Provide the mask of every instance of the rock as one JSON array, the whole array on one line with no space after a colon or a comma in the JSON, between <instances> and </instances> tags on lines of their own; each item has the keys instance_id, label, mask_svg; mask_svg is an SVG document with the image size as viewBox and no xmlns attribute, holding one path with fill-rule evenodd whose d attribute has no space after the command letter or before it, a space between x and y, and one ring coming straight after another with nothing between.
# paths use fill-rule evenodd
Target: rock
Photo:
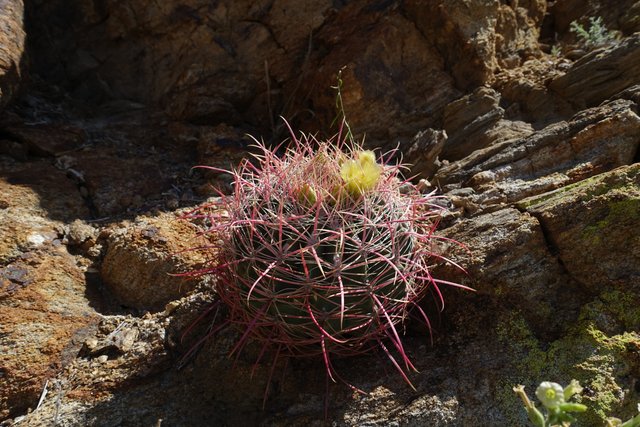
<instances>
[{"instance_id":1,"label":"rock","mask_svg":"<svg viewBox=\"0 0 640 427\"><path fill-rule=\"evenodd\" d=\"M49 156L58 156L78 149L85 142L86 138L84 130L75 126L62 124L52 123L25 124L22 118L15 117L8 123L4 123L0 124L3 133L8 136L14 141L25 146L29 155L42 157Z\"/></svg>"},{"instance_id":2,"label":"rock","mask_svg":"<svg viewBox=\"0 0 640 427\"><path fill-rule=\"evenodd\" d=\"M410 142L401 148L404 162L409 164L412 176L422 177L428 179L433 175L440 165L438 157L447 139L447 132L431 129L418 132Z\"/></svg>"},{"instance_id":3,"label":"rock","mask_svg":"<svg viewBox=\"0 0 640 427\"><path fill-rule=\"evenodd\" d=\"M475 152L469 157L441 168L434 178L443 185L456 183L468 185L479 194L472 200L479 204L492 204L513 202L532 195L542 193L633 162L639 145L640 119L634 111L635 105L630 101L620 100L607 103L602 106L584 111L572 118L570 122L561 122L534 133L527 137L503 142Z\"/></svg>"},{"instance_id":4,"label":"rock","mask_svg":"<svg viewBox=\"0 0 640 427\"><path fill-rule=\"evenodd\" d=\"M228 120L236 120L248 110L260 110L254 121L269 123L266 107L268 97L281 98L280 94L267 93L264 81L267 73L275 90L298 77L293 71L299 67L307 48L310 35L322 25L332 6L330 1L280 1L276 4L228 1L214 5L202 0L186 4L170 1L159 6L147 0L138 0L129 7L114 3L96 7L92 1L81 1L71 7L63 1L33 3L27 10L34 29L41 28L46 31L34 31L32 44L37 70L61 83L81 82L73 88L76 96L102 103L110 99L125 99L165 106L174 118L200 124L213 125ZM73 33L65 31L70 26L77 29ZM295 19L295 28L289 24Z\"/></svg>"},{"instance_id":5,"label":"rock","mask_svg":"<svg viewBox=\"0 0 640 427\"><path fill-rule=\"evenodd\" d=\"M82 357L89 359L100 358L115 361L110 367L112 369L116 368L116 362L119 369L126 369L130 375L136 375L133 371L137 368L142 368L142 364L134 359L141 357L147 357L157 359L146 363L145 370L157 363L164 363L166 355L164 344L164 325L162 321L154 322L149 320L123 316L113 316L109 318L104 318L98 327L98 332L84 342L80 353Z\"/></svg>"},{"instance_id":6,"label":"rock","mask_svg":"<svg viewBox=\"0 0 640 427\"><path fill-rule=\"evenodd\" d=\"M308 61L309 71L302 76L301 93L307 93L312 102L312 115L303 115L295 121L304 131L315 132L319 129L326 129L325 133L337 133L337 126L329 127L339 113L336 109L336 95L337 73L341 70L342 89L341 94L344 112L357 139L366 134L366 141L373 147L394 148L397 140L409 142L418 131L434 127L441 119L441 111L444 106L461 95L445 66L445 62L430 36L413 23L414 14L405 12L397 2L380 3L373 6L362 0L348 4L328 20L314 36L314 42L324 49L311 52ZM417 78L406 78L410 75L430 76ZM407 84L397 85L399 78Z\"/></svg>"},{"instance_id":7,"label":"rock","mask_svg":"<svg viewBox=\"0 0 640 427\"><path fill-rule=\"evenodd\" d=\"M565 73L567 68L571 66L571 62L565 59L554 61L547 58L534 58L526 61L522 67L511 69L504 69L497 73L491 85L500 94L502 104L506 105L505 118L512 120L519 120L534 124L536 129L558 121L560 119L568 119L576 112L569 102L547 87L550 80Z\"/></svg>"},{"instance_id":8,"label":"rock","mask_svg":"<svg viewBox=\"0 0 640 427\"><path fill-rule=\"evenodd\" d=\"M85 336L95 324L95 312L91 305L96 303L91 290L86 288L84 270L66 250L61 241L65 222L88 215L88 211L73 182L49 162L41 160L23 163L2 157L0 161L0 319L0 345L3 350L0 354L0 419L21 414L29 408L34 408L47 380L52 378L75 357Z\"/></svg>"},{"instance_id":9,"label":"rock","mask_svg":"<svg viewBox=\"0 0 640 427\"><path fill-rule=\"evenodd\" d=\"M632 34L640 31L640 2L636 1L629 1L633 3L630 7L622 9L624 14L620 21L620 29L623 33L628 34Z\"/></svg>"},{"instance_id":10,"label":"rock","mask_svg":"<svg viewBox=\"0 0 640 427\"><path fill-rule=\"evenodd\" d=\"M597 292L603 289L611 289L615 286L622 288L640 289L640 239L637 229L640 219L640 163L607 172L554 191L522 200L518 205L540 220L547 237L558 252L559 257L571 276L591 291Z\"/></svg>"},{"instance_id":11,"label":"rock","mask_svg":"<svg viewBox=\"0 0 640 427\"><path fill-rule=\"evenodd\" d=\"M490 1L479 1L472 4L464 1L442 1L418 0L407 2L407 11L423 34L435 43L456 82L456 86L469 90L488 82L499 65L509 68L519 64L524 57L538 54L537 40L538 36L537 25L544 15L546 4L538 0L511 6Z\"/></svg>"},{"instance_id":12,"label":"rock","mask_svg":"<svg viewBox=\"0 0 640 427\"><path fill-rule=\"evenodd\" d=\"M0 157L0 266L17 258L26 251L40 246L45 243L51 243L58 238L63 226L61 221L71 221L77 218L87 218L89 212L74 183L48 162L42 160L26 163L19 163L9 159Z\"/></svg>"},{"instance_id":13,"label":"rock","mask_svg":"<svg viewBox=\"0 0 640 427\"><path fill-rule=\"evenodd\" d=\"M453 161L466 157L470 153L491 143L482 137L504 116L504 110L499 107L500 95L492 89L481 87L472 93L447 105L444 110L444 121L443 126L449 137L446 142L441 154L441 158Z\"/></svg>"},{"instance_id":14,"label":"rock","mask_svg":"<svg viewBox=\"0 0 640 427\"><path fill-rule=\"evenodd\" d=\"M0 53L0 110L8 104L15 96L20 86L22 74L25 70L25 32L23 28L24 16L24 8L22 0L5 0L0 3L0 46L2 46Z\"/></svg>"},{"instance_id":15,"label":"rock","mask_svg":"<svg viewBox=\"0 0 640 427\"><path fill-rule=\"evenodd\" d=\"M633 101L636 105L640 105L640 84L636 85L630 87L615 95L611 100L622 99L627 99Z\"/></svg>"},{"instance_id":16,"label":"rock","mask_svg":"<svg viewBox=\"0 0 640 427\"><path fill-rule=\"evenodd\" d=\"M108 239L106 254L101 267L101 276L108 288L123 306L140 310L161 311L167 303L184 295L194 288L196 281L193 277L183 277L178 274L199 269L205 259L201 252L187 250L201 245L193 226L173 214L161 214L155 217L141 217L134 223L112 230Z\"/></svg>"},{"instance_id":17,"label":"rock","mask_svg":"<svg viewBox=\"0 0 640 427\"><path fill-rule=\"evenodd\" d=\"M549 12L553 19L553 31L563 38L572 40L576 37L569 31L571 22L576 21L588 27L588 18L593 17L601 17L605 26L608 30L616 30L621 29L627 34L632 34L640 29L636 23L638 6L637 0L620 0L612 9L611 3L605 0L561 0L555 2L549 6Z\"/></svg>"},{"instance_id":18,"label":"rock","mask_svg":"<svg viewBox=\"0 0 640 427\"><path fill-rule=\"evenodd\" d=\"M0 265L0 345L3 350L0 357L0 419L25 413L28 408L34 409L47 380L53 378L61 369L75 358L86 336L90 334L96 323L96 315L86 294L84 273L76 265L73 257L66 252L63 246L56 247L49 244L24 253L19 259Z\"/></svg>"},{"instance_id":19,"label":"rock","mask_svg":"<svg viewBox=\"0 0 640 427\"><path fill-rule=\"evenodd\" d=\"M166 116L145 110L103 118L87 119L80 122L82 129L88 134L88 143L82 150L74 151L70 155L57 157L56 165L70 175L81 190L94 218L99 219L111 218L126 212L144 212L161 204L164 198L164 193L172 189L178 176L186 176L189 169L195 165L195 144L176 144L166 128ZM149 127L141 127L140 122L147 123Z\"/></svg>"},{"instance_id":20,"label":"rock","mask_svg":"<svg viewBox=\"0 0 640 427\"><path fill-rule=\"evenodd\" d=\"M191 125L179 122L172 122L169 126L169 133L176 143L183 144L190 144L196 147L197 152L196 165L201 166L212 167L221 169L230 170L237 166L243 158L247 155L253 140L238 129L225 124L220 124L216 126L203 126ZM206 176L219 175L218 171L203 170Z\"/></svg>"},{"instance_id":21,"label":"rock","mask_svg":"<svg viewBox=\"0 0 640 427\"><path fill-rule=\"evenodd\" d=\"M554 303L560 296L571 292L572 286L569 278L548 247L541 227L536 217L508 208L478 216L442 230L443 236L464 243L466 251L451 244L444 253L450 254L456 262L465 266L469 277L463 281L481 294L490 294L494 300L509 301L509 305L520 310L537 329L550 330L558 326L555 322L561 322L560 317L553 314Z\"/></svg>"},{"instance_id":22,"label":"rock","mask_svg":"<svg viewBox=\"0 0 640 427\"><path fill-rule=\"evenodd\" d=\"M526 425L526 412L512 391L514 384L525 384L530 394L541 381L581 380L589 410L580 416L578 425L602 425L611 414L627 419L638 411L640 292L638 292L635 222L639 128L637 83L628 72L637 35L622 40L618 48L588 53L577 62L539 51L538 39L570 52L571 34L560 33L556 42L552 29L575 14L582 21L601 14L610 28L633 28L632 5L621 11L600 0L161 1L32 0L26 4L31 84L26 93L0 115L0 422L21 425ZM325 360L295 358L287 361L248 342L240 354L233 351L243 332L226 323L226 309L216 301L215 275L186 281L170 274L199 268L216 253L183 251L199 244L197 228L176 218L185 211L163 212L203 203L213 183L224 188L228 177L190 169L199 163L227 169L248 156L246 133L275 146L289 135L279 116L322 139L336 131L336 75L342 69L342 108L357 138L366 133L366 144L381 151L399 147L423 191L443 191L434 203L445 209L433 248L469 270L467 275L435 256L431 271L437 278L473 286L474 293L443 285L444 312L431 299L441 302L436 290L419 306L430 319L430 328L408 316L403 335L405 350L418 371L407 374L413 389L397 373L384 351L333 359L336 385L326 375ZM596 70L611 80L597 87L564 84L582 72L610 60L616 72ZM366 392L357 394L339 379ZM576 96L555 90L571 88Z\"/></svg>"},{"instance_id":23,"label":"rock","mask_svg":"<svg viewBox=\"0 0 640 427\"><path fill-rule=\"evenodd\" d=\"M627 88L640 83L640 77L637 71L640 67L640 34L636 34L611 47L593 51L576 62L564 75L553 78L548 87L576 106L581 107L592 107L597 105Z\"/></svg>"},{"instance_id":24,"label":"rock","mask_svg":"<svg viewBox=\"0 0 640 427\"><path fill-rule=\"evenodd\" d=\"M74 90L75 96L99 103L121 98L164 108L174 119L211 127L223 122L233 124L248 123L279 140L286 134L276 122L279 115L294 120L307 131L329 130L329 125L336 116L334 87L337 72L344 67L343 95L345 111L358 135L366 134L371 143L396 145L393 139L410 140L419 130L439 126L442 107L462 95L459 89L471 89L489 82L498 66L512 67L533 56L538 56L538 26L545 12L546 2L535 0L512 5L476 0L471 4L463 1L421 0L406 2L354 2L344 6L327 1L302 3L285 0L255 4L247 1L226 1L213 6L201 1L186 5L170 2L161 6L151 6L148 0L139 0L129 8L113 3L100 8L86 0L70 6L60 0L28 6L28 16L33 24L32 44L37 72ZM132 13L132 9L146 11L141 14ZM64 30L70 27L77 29L72 33Z\"/></svg>"},{"instance_id":25,"label":"rock","mask_svg":"<svg viewBox=\"0 0 640 427\"><path fill-rule=\"evenodd\" d=\"M75 220L69 225L67 234L66 235L66 243L72 246L91 245L96 242L97 236L97 231L95 228L81 220Z\"/></svg>"}]
</instances>

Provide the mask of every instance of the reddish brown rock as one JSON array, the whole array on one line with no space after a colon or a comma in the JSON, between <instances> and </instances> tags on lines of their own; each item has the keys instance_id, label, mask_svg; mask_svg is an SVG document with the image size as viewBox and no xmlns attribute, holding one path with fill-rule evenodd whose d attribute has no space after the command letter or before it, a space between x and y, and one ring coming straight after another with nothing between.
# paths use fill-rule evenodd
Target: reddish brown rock
<instances>
[{"instance_id":1,"label":"reddish brown rock","mask_svg":"<svg viewBox=\"0 0 640 427\"><path fill-rule=\"evenodd\" d=\"M48 123L24 123L24 119L16 117L6 123L0 124L3 133L13 141L25 146L27 155L43 157L44 156L59 156L72 151L79 149L86 140L86 135L83 129L68 124Z\"/></svg>"},{"instance_id":2,"label":"reddish brown rock","mask_svg":"<svg viewBox=\"0 0 640 427\"><path fill-rule=\"evenodd\" d=\"M497 1L495 0L153 2L29 1L28 28L35 65L45 86L67 88L55 94L56 112L34 127L41 105L30 98L12 109L23 121L0 133L0 151L16 159L0 169L0 275L7 289L18 292L33 286L32 253L55 254L56 245L67 245L85 276L86 287L73 287L75 298L91 294L93 283L120 300L102 315L98 328L63 354L76 356L62 370L56 365L42 407L16 420L25 425L313 425L321 420L339 425L525 425L527 415L511 392L514 383L526 383L529 391L541 381L577 376L596 394L582 397L599 412L589 411L590 421L608 414L629 418L637 400L638 292L635 292L636 270L625 264L621 248L607 258L605 237L631 235L638 180L628 171L575 194L573 186L625 163L638 161L637 87L628 86L628 70L583 90L609 101L592 110L570 103L548 84L576 71L570 59L540 54L537 40L547 3L541 0ZM469 270L469 277L446 265L433 267L439 278L473 285L478 292L466 292L444 286L446 310L429 312L433 345L427 328L411 320L406 324L406 351L419 372L409 373L414 390L391 370L385 354L335 360L337 372L368 394L355 393L347 387L327 381L323 360L291 360L272 364L273 356L249 344L243 353L228 357L240 331L224 328L209 341L199 342L213 328L224 323L224 307L212 306L216 294L205 280L195 290L167 272L199 266L199 253L190 258L180 251L198 243L192 240L194 231L171 214L153 214L165 198L170 209L201 202L212 176L189 169L199 163L228 168L248 154L242 142L245 132L276 144L288 135L277 116L282 115L320 136L336 130L328 125L336 117L336 73L342 69L345 113L357 135L366 132L368 143L385 148L399 146L415 172L430 177L440 167L431 185L444 188L456 211L444 216L442 233L467 244L468 252L452 244L445 252ZM594 242L583 237L578 225L563 216L564 202L546 204L541 198L531 208L518 203L522 198L565 186L578 207L571 216L588 223ZM22 415L40 391L31 383L28 395L14 399L12 415ZM66 284L68 255L42 264ZM438 159L447 136L460 149L453 163ZM553 2L582 13L601 0ZM100 219L87 224L74 202L80 200ZM592 282L574 272L598 256L603 262L588 269ZM620 26L634 24L627 11L610 11L621 18ZM546 29L553 28L553 15L544 18ZM10 323L5 331L11 336L20 336ZM46 295L57 309L56 295ZM55 156L33 161L33 155Z\"/></svg>"},{"instance_id":3,"label":"reddish brown rock","mask_svg":"<svg viewBox=\"0 0 640 427\"><path fill-rule=\"evenodd\" d=\"M468 90L488 82L498 66L512 67L520 64L523 59L539 53L537 45L538 32L537 28L544 15L546 3L538 0L511 5L483 1L471 3L462 1L419 0L407 2L407 12L415 18L416 25L429 39L434 41L454 79L457 86Z\"/></svg>"},{"instance_id":4,"label":"reddish brown rock","mask_svg":"<svg viewBox=\"0 0 640 427\"><path fill-rule=\"evenodd\" d=\"M419 29L395 2L372 5L359 1L349 4L332 16L313 38L323 50L313 51L309 59L309 71L302 76L302 92L310 99L300 106L309 105L313 115L302 114L297 121L306 131L316 132L318 128L327 129L339 113L336 109L336 78L338 71L342 69L342 99L344 111L357 138L365 137L371 144L395 146L396 138L409 140L419 131L434 126L441 118L442 107L461 95L446 68L446 64L431 38ZM338 132L336 126L329 131ZM398 86L398 81L406 82Z\"/></svg>"},{"instance_id":5,"label":"reddish brown rock","mask_svg":"<svg viewBox=\"0 0 640 427\"><path fill-rule=\"evenodd\" d=\"M546 58L535 58L524 62L523 66L511 69L504 69L497 73L491 85L500 95L502 103L507 106L505 113L506 118L521 120L534 124L538 128L562 119L568 119L576 112L569 102L547 87L551 78L563 75L572 63L564 58Z\"/></svg>"},{"instance_id":6,"label":"reddish brown rock","mask_svg":"<svg viewBox=\"0 0 640 427\"><path fill-rule=\"evenodd\" d=\"M178 275L188 271L197 270L205 260L202 253L187 250L204 244L197 236L197 232L193 226L186 221L180 219L174 214L161 214L155 217L141 217L134 223L112 230L108 239L106 254L101 267L102 279L121 305L141 310L161 311L170 300L177 299L191 291L197 283L193 277L183 277Z\"/></svg>"},{"instance_id":7,"label":"reddish brown rock","mask_svg":"<svg viewBox=\"0 0 640 427\"><path fill-rule=\"evenodd\" d=\"M24 50L25 48L25 33L23 28L24 16L24 8L22 0L3 0L0 5L0 110L15 96L19 88L20 83L25 66Z\"/></svg>"},{"instance_id":8,"label":"reddish brown rock","mask_svg":"<svg viewBox=\"0 0 640 427\"><path fill-rule=\"evenodd\" d=\"M24 253L20 258L0 267L0 346L3 350L0 354L0 418L22 414L29 408L35 409L46 382L54 377L64 366L75 358L85 338L96 321L95 312L86 296L84 273L76 266L74 258L67 253L64 247L44 244L37 250Z\"/></svg>"},{"instance_id":9,"label":"reddish brown rock","mask_svg":"<svg viewBox=\"0 0 640 427\"><path fill-rule=\"evenodd\" d=\"M11 159L0 158L0 265L17 258L24 252L51 242L60 236L63 228L62 221L71 221L76 218L87 218L89 212L74 182L47 161L38 161L27 163L19 163Z\"/></svg>"},{"instance_id":10,"label":"reddish brown rock","mask_svg":"<svg viewBox=\"0 0 640 427\"><path fill-rule=\"evenodd\" d=\"M73 89L76 96L95 102L124 98L163 108L175 119L212 127L220 123L247 123L279 139L287 134L279 124L279 115L301 124L306 130L331 132L329 126L336 115L334 87L338 71L344 67L344 109L358 135L367 134L372 143L395 145L394 138L408 140L421 130L439 125L443 107L467 90L490 81L498 67L513 67L532 56L538 56L538 29L547 3L537 0L512 5L482 1L473 2L432 0L401 2L351 2L345 5L322 1L295 2L290 0L255 2L222 1L215 5L202 1L158 6L144 0L125 6L113 2L99 8L87 0L70 5L62 1L35 2L28 12L36 30L31 39L38 72ZM73 26L74 32L64 31Z\"/></svg>"}]
</instances>

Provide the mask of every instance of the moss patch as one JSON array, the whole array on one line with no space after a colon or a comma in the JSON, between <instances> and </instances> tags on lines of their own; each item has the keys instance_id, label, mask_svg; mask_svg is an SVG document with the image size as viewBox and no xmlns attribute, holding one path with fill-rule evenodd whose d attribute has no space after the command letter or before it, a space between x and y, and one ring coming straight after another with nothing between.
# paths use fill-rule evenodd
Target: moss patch
<instances>
[{"instance_id":1,"label":"moss patch","mask_svg":"<svg viewBox=\"0 0 640 427\"><path fill-rule=\"evenodd\" d=\"M640 372L640 336L639 331L640 307L640 295L617 291L603 293L599 298L584 306L577 321L568 327L563 337L550 343L545 343L536 338L522 317L516 312L509 313L499 320L496 332L498 339L513 360L512 369L505 369L505 376L497 384L496 400L505 414L514 424L521 423L524 410L510 388L517 384L525 384L531 398L538 384L543 381L554 381L566 386L571 379L577 379L585 388L585 392L577 398L590 408L586 413L578 415L578 425L604 425L604 419L610 415L625 419L634 415L640 396L633 386Z\"/></svg>"}]
</instances>

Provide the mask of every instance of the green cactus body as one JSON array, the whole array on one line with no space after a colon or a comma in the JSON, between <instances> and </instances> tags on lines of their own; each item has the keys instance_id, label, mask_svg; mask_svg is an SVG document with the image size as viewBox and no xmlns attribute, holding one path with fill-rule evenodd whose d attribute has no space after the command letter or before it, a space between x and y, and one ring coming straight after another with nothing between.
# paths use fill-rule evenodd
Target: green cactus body
<instances>
[{"instance_id":1,"label":"green cactus body","mask_svg":"<svg viewBox=\"0 0 640 427\"><path fill-rule=\"evenodd\" d=\"M217 264L209 270L218 274L217 288L220 299L230 308L230 321L243 332L237 350L251 339L288 356L322 355L329 375L333 373L330 355L347 356L364 352L376 346L381 347L408 382L404 369L413 367L405 354L398 327L406 319L410 308L431 288L440 296L438 282L430 274L429 263L442 257L431 252L438 212L431 202L433 196L420 194L412 185L399 179L400 166L379 164L372 151L364 151L349 141L318 141L304 137L293 140L291 148L280 158L263 145L257 167L247 161L233 174L235 179L234 193L221 199L219 204L225 214L221 216L210 215L218 250ZM428 325L424 311L418 310ZM383 342L391 342L389 349Z\"/></svg>"},{"instance_id":2,"label":"green cactus body","mask_svg":"<svg viewBox=\"0 0 640 427\"><path fill-rule=\"evenodd\" d=\"M411 224L399 214L403 211L392 205L381 203L371 207L377 219L385 218L386 222L375 223L365 214L348 218L335 213L328 215L320 212L314 217L304 216L286 219L287 227L293 227L295 231L279 228L277 213L269 225L239 226L233 232L233 243L238 261L232 274L238 278L238 287L233 291L241 310L256 315L263 312L266 330L260 334L271 334L274 342L280 341L294 354L309 354L308 343L318 340L318 326L336 340L347 341L346 348L342 349L335 340L331 340L335 351L352 352L366 343L359 340L353 342L352 338L361 335L370 341L371 335L384 332L381 328L387 321L379 311L373 295L380 301L390 302L398 309L391 309L388 313L396 323L404 319L406 306L411 297L413 278L401 278L402 272L409 268L415 244ZM262 209L262 218L268 218L273 211ZM268 269L268 273L260 277Z\"/></svg>"}]
</instances>

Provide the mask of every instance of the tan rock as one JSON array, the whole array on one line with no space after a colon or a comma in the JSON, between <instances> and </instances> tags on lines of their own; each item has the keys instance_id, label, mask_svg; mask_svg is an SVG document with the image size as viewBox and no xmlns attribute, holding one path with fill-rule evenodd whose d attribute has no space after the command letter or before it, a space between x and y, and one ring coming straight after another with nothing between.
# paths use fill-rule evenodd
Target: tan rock
<instances>
[{"instance_id":1,"label":"tan rock","mask_svg":"<svg viewBox=\"0 0 640 427\"><path fill-rule=\"evenodd\" d=\"M111 230L108 240L106 254L101 267L102 279L122 306L143 310L162 311L167 303L184 295L193 289L197 282L194 277L183 277L177 275L200 268L205 260L203 252L187 250L202 245L203 241L198 238L196 229L191 224L171 213L150 217L141 217L135 223Z\"/></svg>"},{"instance_id":2,"label":"tan rock","mask_svg":"<svg viewBox=\"0 0 640 427\"><path fill-rule=\"evenodd\" d=\"M88 210L74 183L47 161L37 161L29 163L19 163L6 159L0 162L0 265L18 257L24 252L45 244L51 244L64 229L62 221L88 216Z\"/></svg>"}]
</instances>

